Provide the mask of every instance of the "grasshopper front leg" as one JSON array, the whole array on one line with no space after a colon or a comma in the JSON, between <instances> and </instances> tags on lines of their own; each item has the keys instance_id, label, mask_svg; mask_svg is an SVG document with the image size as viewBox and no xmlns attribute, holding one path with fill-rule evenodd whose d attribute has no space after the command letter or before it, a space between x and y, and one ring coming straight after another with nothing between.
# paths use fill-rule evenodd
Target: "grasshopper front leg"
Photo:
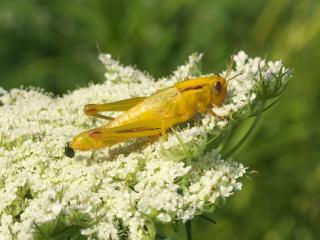
<instances>
[{"instance_id":1,"label":"grasshopper front leg","mask_svg":"<svg viewBox=\"0 0 320 240\"><path fill-rule=\"evenodd\" d=\"M165 124L165 120L161 120L161 130L162 140L165 141L167 140L167 135L166 131L167 129Z\"/></svg>"},{"instance_id":2,"label":"grasshopper front leg","mask_svg":"<svg viewBox=\"0 0 320 240\"><path fill-rule=\"evenodd\" d=\"M221 116L214 112L211 107L208 107L207 110L208 113L212 116L220 120L227 120L228 118L229 117L223 116Z\"/></svg>"}]
</instances>

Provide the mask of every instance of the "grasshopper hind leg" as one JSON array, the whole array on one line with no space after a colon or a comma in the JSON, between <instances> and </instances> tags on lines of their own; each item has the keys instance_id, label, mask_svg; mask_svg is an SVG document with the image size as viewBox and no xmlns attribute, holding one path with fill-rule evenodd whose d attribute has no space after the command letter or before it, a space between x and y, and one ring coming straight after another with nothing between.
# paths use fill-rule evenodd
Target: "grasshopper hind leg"
<instances>
[{"instance_id":1,"label":"grasshopper hind leg","mask_svg":"<svg viewBox=\"0 0 320 240\"><path fill-rule=\"evenodd\" d=\"M136 97L132 98L119 101L109 103L101 104L89 104L85 105L84 109L84 113L88 116L91 116L100 118L108 120L114 120L114 118L100 114L100 112L105 112L109 111L114 112L120 111L121 112L126 111L140 103L146 99L145 97Z\"/></svg>"},{"instance_id":2,"label":"grasshopper hind leg","mask_svg":"<svg viewBox=\"0 0 320 240\"><path fill-rule=\"evenodd\" d=\"M85 115L100 118L111 121L115 119L114 118L109 116L103 115L98 112L100 112L104 111L103 107L100 105L104 105L102 104L87 104L86 106L85 104L84 111Z\"/></svg>"}]
</instances>

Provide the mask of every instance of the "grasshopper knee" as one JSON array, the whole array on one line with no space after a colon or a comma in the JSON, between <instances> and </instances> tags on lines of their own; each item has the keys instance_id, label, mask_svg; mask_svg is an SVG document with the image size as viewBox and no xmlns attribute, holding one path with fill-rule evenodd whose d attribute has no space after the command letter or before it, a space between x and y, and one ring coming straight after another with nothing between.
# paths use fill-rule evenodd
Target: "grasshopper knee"
<instances>
[{"instance_id":1,"label":"grasshopper knee","mask_svg":"<svg viewBox=\"0 0 320 240\"><path fill-rule=\"evenodd\" d=\"M98 109L97 109L95 104L88 104L84 106L84 113L89 116L93 116L97 114L98 113Z\"/></svg>"}]
</instances>

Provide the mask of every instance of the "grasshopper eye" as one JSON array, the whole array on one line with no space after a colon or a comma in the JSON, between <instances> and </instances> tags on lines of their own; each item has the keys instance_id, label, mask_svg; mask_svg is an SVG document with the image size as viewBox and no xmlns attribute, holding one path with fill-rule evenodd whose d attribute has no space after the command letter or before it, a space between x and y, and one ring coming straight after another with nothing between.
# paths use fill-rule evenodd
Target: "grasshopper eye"
<instances>
[{"instance_id":1,"label":"grasshopper eye","mask_svg":"<svg viewBox=\"0 0 320 240\"><path fill-rule=\"evenodd\" d=\"M220 81L217 81L214 86L215 91L218 93L220 93L222 89L222 85Z\"/></svg>"}]
</instances>

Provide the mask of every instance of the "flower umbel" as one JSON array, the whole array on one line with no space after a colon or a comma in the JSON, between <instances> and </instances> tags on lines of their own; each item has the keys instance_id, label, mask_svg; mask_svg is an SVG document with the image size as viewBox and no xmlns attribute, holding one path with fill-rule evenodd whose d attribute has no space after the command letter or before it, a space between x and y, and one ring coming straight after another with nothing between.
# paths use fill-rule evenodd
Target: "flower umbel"
<instances>
[{"instance_id":1,"label":"flower umbel","mask_svg":"<svg viewBox=\"0 0 320 240\"><path fill-rule=\"evenodd\" d=\"M81 112L86 103L98 103L115 101L136 96L149 96L159 89L171 86L179 81L200 75L199 65L202 55L194 54L190 56L188 62L180 67L169 76L156 81L149 75L130 67L125 67L106 54L100 55L100 59L106 68L106 82L76 90L62 97L54 97L37 89L14 89L8 92L0 88L0 239L46 239L50 237L86 236L90 239L155 239L162 235L158 224L175 224L188 222L197 216L212 213L217 204L242 188L239 179L247 172L245 167L229 158L246 138L241 139L234 147L227 146L233 129L244 119L254 117L259 118L263 111L274 105L268 101L281 95L291 74L279 60L273 63L259 58L250 58L241 50L235 57L235 66L230 76L241 74L228 83L228 95L222 107L212 109L223 118L219 119L208 115L197 116L188 122L176 127L169 132L167 142L159 139L152 142L148 139L136 139L94 152L78 152L73 160L64 155L65 144L78 132L104 124L102 119L89 118ZM114 118L118 113L110 113Z\"/></svg>"}]
</instances>

